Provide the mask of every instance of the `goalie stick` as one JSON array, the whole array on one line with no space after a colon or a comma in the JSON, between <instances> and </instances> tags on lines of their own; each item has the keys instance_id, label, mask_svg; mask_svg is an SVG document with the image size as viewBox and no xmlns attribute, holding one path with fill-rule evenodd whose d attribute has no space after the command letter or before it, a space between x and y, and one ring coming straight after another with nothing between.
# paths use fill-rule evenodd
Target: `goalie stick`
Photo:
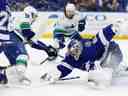
<instances>
[{"instance_id":1,"label":"goalie stick","mask_svg":"<svg viewBox=\"0 0 128 96\"><path fill-rule=\"evenodd\" d=\"M68 80L79 79L80 77L81 76L77 76L73 77L69 77L63 78L59 78L58 81L63 81ZM46 74L42 75L40 79L46 80L44 79L47 78L48 73L44 73Z\"/></svg>"},{"instance_id":2,"label":"goalie stick","mask_svg":"<svg viewBox=\"0 0 128 96\"><path fill-rule=\"evenodd\" d=\"M44 64L49 58L48 56L47 58L40 63L40 65Z\"/></svg>"},{"instance_id":3,"label":"goalie stick","mask_svg":"<svg viewBox=\"0 0 128 96\"><path fill-rule=\"evenodd\" d=\"M0 66L1 71L2 70L5 70L13 65L9 65L7 66Z\"/></svg>"},{"instance_id":4,"label":"goalie stick","mask_svg":"<svg viewBox=\"0 0 128 96\"><path fill-rule=\"evenodd\" d=\"M62 81L68 80L79 79L81 77L79 76L75 76L77 77L73 77L63 78L58 79Z\"/></svg>"}]
</instances>

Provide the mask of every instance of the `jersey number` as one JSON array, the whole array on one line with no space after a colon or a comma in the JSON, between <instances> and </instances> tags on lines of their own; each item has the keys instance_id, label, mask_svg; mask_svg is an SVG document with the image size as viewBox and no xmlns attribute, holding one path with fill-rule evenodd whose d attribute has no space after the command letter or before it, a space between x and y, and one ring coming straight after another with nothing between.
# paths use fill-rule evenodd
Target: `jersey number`
<instances>
[{"instance_id":1,"label":"jersey number","mask_svg":"<svg viewBox=\"0 0 128 96\"><path fill-rule=\"evenodd\" d=\"M7 22L8 18L8 13L3 11L1 12L0 13L0 26L3 27L5 26L3 25Z\"/></svg>"}]
</instances>

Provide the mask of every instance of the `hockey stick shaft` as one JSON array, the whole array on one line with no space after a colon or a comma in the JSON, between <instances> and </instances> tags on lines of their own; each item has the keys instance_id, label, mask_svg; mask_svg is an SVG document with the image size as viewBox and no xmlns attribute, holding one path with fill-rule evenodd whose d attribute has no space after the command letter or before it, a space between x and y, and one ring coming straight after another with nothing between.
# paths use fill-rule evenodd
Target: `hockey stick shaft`
<instances>
[{"instance_id":1,"label":"hockey stick shaft","mask_svg":"<svg viewBox=\"0 0 128 96\"><path fill-rule=\"evenodd\" d=\"M12 67L12 65L7 65L9 66L0 66L1 71L2 70L6 69L10 67Z\"/></svg>"},{"instance_id":2,"label":"hockey stick shaft","mask_svg":"<svg viewBox=\"0 0 128 96\"><path fill-rule=\"evenodd\" d=\"M63 81L68 80L79 79L80 77L81 76L78 76L74 77L64 78L58 79Z\"/></svg>"},{"instance_id":3,"label":"hockey stick shaft","mask_svg":"<svg viewBox=\"0 0 128 96\"><path fill-rule=\"evenodd\" d=\"M63 60L64 58L65 57L59 54L57 55L62 58Z\"/></svg>"},{"instance_id":4,"label":"hockey stick shaft","mask_svg":"<svg viewBox=\"0 0 128 96\"><path fill-rule=\"evenodd\" d=\"M48 59L48 57L40 63L40 65L44 64Z\"/></svg>"}]
</instances>

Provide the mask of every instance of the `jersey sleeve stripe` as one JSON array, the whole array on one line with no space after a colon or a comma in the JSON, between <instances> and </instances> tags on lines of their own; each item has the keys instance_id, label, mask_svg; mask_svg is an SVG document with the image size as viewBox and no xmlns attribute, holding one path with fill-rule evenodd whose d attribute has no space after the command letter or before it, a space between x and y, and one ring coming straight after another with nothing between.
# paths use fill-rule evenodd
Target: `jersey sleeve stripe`
<instances>
[{"instance_id":1,"label":"jersey sleeve stripe","mask_svg":"<svg viewBox=\"0 0 128 96\"><path fill-rule=\"evenodd\" d=\"M60 64L67 68L71 70L73 70L73 67L70 65L64 62L61 63L63 64Z\"/></svg>"},{"instance_id":2,"label":"jersey sleeve stripe","mask_svg":"<svg viewBox=\"0 0 128 96\"><path fill-rule=\"evenodd\" d=\"M0 32L0 40L9 40L10 38L9 34L1 34Z\"/></svg>"},{"instance_id":3,"label":"jersey sleeve stripe","mask_svg":"<svg viewBox=\"0 0 128 96\"><path fill-rule=\"evenodd\" d=\"M103 45L105 46L109 44L109 42L104 35L102 29L98 34L99 37Z\"/></svg>"}]
</instances>

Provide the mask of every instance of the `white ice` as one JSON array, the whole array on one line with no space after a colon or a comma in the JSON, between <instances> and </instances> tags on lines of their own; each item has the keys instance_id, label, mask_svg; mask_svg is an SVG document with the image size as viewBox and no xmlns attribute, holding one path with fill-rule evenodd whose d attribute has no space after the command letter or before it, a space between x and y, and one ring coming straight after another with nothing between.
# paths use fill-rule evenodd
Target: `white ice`
<instances>
[{"instance_id":1,"label":"white ice","mask_svg":"<svg viewBox=\"0 0 128 96\"><path fill-rule=\"evenodd\" d=\"M32 82L31 86L26 86L20 87L14 86L10 87L6 86L0 86L0 96L128 96L128 76L119 77L114 79L112 84L113 85L109 87L101 90L93 89L87 86L88 85L83 82L85 81L77 80L62 81L55 84L48 84L40 81L40 77L47 69L51 68L51 69L58 63L60 59L59 59L54 62L50 63L51 62L47 62L44 64L40 65L40 62L46 58L47 57L45 53L45 52L40 51L33 49L28 46L27 47L28 52L30 55L30 59L28 67L27 72L28 77L32 80ZM128 55L128 50L127 41L116 41L119 43L122 50L123 51L124 59L122 63L122 64L127 65L128 59L127 61ZM5 57L4 58L2 54L0 58L0 63L6 65L4 64L8 64L8 62ZM45 42L50 42L49 40L45 40ZM62 51L61 55L63 53Z\"/></svg>"}]
</instances>

